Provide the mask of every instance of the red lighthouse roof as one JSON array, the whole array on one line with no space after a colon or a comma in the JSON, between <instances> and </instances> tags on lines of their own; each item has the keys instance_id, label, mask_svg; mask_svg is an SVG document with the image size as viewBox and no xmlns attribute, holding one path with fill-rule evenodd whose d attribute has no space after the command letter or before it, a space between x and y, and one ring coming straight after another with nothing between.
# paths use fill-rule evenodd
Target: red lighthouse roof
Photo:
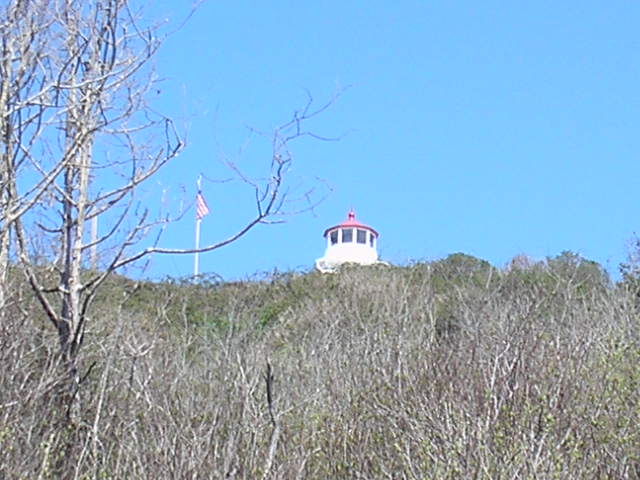
<instances>
[{"instance_id":1,"label":"red lighthouse roof","mask_svg":"<svg viewBox=\"0 0 640 480\"><path fill-rule=\"evenodd\" d=\"M358 228L368 230L378 237L379 235L377 231L371 227L365 224L358 222L355 217L355 212L352 208L348 214L348 219L344 222L326 229L323 235L326 237L331 231L341 228Z\"/></svg>"}]
</instances>

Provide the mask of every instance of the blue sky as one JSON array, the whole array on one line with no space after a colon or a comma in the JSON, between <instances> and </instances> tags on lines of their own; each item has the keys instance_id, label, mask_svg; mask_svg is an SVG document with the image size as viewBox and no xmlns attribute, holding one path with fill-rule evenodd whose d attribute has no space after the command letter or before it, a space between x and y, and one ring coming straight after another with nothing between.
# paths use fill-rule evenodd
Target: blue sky
<instances>
[{"instance_id":1,"label":"blue sky","mask_svg":"<svg viewBox=\"0 0 640 480\"><path fill-rule=\"evenodd\" d=\"M171 206L194 196L197 174L220 179L230 176L221 167L221 159L228 158L257 176L269 162L269 141L250 135L248 127L269 132L305 103L307 89L320 105L340 88L350 86L333 106L309 125L320 135L340 137L340 142L301 141L292 146L296 156L290 182L298 190L324 179L333 192L314 212L288 218L285 224L259 227L234 245L200 256L201 271L217 273L228 279L243 278L260 271L308 268L324 253L323 229L343 220L352 205L359 219L380 231L380 255L392 263L435 259L460 251L485 259L500 267L521 252L539 259L570 249L615 271L626 254L626 243L638 227L637 193L640 182L640 3L633 1L506 2L377 0L305 2L275 0L268 2L236 2L207 0L184 27L169 38L155 61L158 75L163 79L153 106L173 117L187 133L188 146L183 155L156 178L166 193L163 202ZM202 243L220 239L253 215L252 192L238 184L204 182L203 191L213 212L202 223ZM154 256L144 274L151 277L188 275L194 266L192 256ZM194 216L190 214L168 229L161 244L170 248L193 245ZM175 23L189 10L173 1L159 0L151 13Z\"/></svg>"}]
</instances>

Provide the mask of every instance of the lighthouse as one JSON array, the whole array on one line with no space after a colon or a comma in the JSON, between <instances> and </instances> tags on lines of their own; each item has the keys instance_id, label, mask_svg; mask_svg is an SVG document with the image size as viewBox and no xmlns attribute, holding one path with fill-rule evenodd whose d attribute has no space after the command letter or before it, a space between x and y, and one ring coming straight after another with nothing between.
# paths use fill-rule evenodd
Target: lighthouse
<instances>
[{"instance_id":1,"label":"lighthouse","mask_svg":"<svg viewBox=\"0 0 640 480\"><path fill-rule=\"evenodd\" d=\"M370 265L378 262L377 244L379 233L371 227L356 220L356 215L353 209L349 211L347 220L340 224L330 227L323 232L326 239L326 251L324 256L316 260L316 268L323 273L335 271L338 266L344 263L354 263L362 265Z\"/></svg>"}]
</instances>

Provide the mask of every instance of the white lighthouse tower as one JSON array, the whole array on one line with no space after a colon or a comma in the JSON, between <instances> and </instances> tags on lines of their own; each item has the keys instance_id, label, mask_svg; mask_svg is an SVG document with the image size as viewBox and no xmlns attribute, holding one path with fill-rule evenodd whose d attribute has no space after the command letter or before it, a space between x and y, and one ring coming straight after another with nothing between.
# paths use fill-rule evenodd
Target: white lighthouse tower
<instances>
[{"instance_id":1,"label":"white lighthouse tower","mask_svg":"<svg viewBox=\"0 0 640 480\"><path fill-rule=\"evenodd\" d=\"M340 265L344 263L354 263L364 265L370 265L378 262L377 244L379 235L375 229L356 220L353 208L348 214L348 218L345 222L326 229L324 233L327 243L325 256L316 260L316 267L321 273L332 272Z\"/></svg>"}]
</instances>

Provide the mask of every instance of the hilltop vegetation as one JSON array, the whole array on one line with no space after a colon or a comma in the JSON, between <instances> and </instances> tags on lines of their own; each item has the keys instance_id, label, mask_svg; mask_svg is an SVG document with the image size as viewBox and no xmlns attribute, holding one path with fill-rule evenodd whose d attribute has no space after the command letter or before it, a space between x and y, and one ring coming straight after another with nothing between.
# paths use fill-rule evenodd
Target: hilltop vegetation
<instances>
[{"instance_id":1,"label":"hilltop vegetation","mask_svg":"<svg viewBox=\"0 0 640 480\"><path fill-rule=\"evenodd\" d=\"M599 265L567 252L539 263L520 256L503 271L473 257L459 253L438 261L401 267L346 268L336 275L284 273L244 282L224 283L213 278L190 281L137 282L123 277L111 277L93 302L90 329L85 333L81 377L74 412L63 411L56 397L64 379L54 365L58 346L56 336L18 276L12 276L11 299L2 329L0 404L0 478L318 478L440 478L636 478L640 477L639 360L637 292L631 277L615 285Z\"/></svg>"}]
</instances>

